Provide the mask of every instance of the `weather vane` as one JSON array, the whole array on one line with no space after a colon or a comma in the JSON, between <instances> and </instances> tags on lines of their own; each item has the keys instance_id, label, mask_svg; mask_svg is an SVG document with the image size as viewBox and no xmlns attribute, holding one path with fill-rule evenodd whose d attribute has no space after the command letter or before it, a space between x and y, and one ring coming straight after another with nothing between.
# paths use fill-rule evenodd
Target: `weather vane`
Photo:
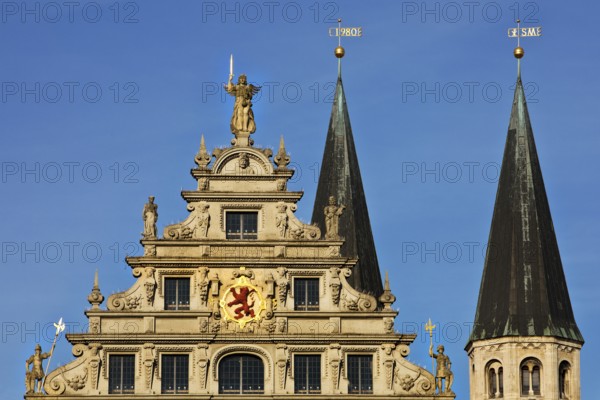
<instances>
[{"instance_id":1,"label":"weather vane","mask_svg":"<svg viewBox=\"0 0 600 400\"><path fill-rule=\"evenodd\" d=\"M345 49L341 45L341 37L362 37L362 27L341 27L341 17L338 21L338 27L334 28L329 28L329 37L338 37L338 45L335 50L334 54L338 59L338 71L342 67L339 61L345 54Z\"/></svg>"},{"instance_id":2,"label":"weather vane","mask_svg":"<svg viewBox=\"0 0 600 400\"><path fill-rule=\"evenodd\" d=\"M430 337L430 348L434 347L433 346L432 335L433 337L433 332L436 327L436 325L433 325L431 320L430 318L425 326L426 333L427 332L428 332ZM434 365L434 360L432 357L432 372L435 376Z\"/></svg>"},{"instance_id":3,"label":"weather vane","mask_svg":"<svg viewBox=\"0 0 600 400\"><path fill-rule=\"evenodd\" d=\"M518 61L518 75L520 78L520 60L524 55L524 49L520 45L520 39L527 37L540 37L542 34L542 26L534 27L521 27L520 24L521 21L518 18L516 28L508 28L508 38L517 38L517 46L514 50L514 56Z\"/></svg>"}]
</instances>

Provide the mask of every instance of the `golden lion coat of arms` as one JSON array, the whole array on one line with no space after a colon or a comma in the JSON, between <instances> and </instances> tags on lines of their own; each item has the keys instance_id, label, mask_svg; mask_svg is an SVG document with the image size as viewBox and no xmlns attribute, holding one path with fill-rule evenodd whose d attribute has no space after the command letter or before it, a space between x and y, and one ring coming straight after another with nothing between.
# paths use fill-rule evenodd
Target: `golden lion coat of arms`
<instances>
[{"instance_id":1,"label":"golden lion coat of arms","mask_svg":"<svg viewBox=\"0 0 600 400\"><path fill-rule=\"evenodd\" d=\"M220 306L223 311L225 319L238 322L242 328L248 323L252 321L259 321L262 311L266 309L264 299L258 287L250 283L244 275L238 278L237 282L224 290L224 293L220 301Z\"/></svg>"}]
</instances>

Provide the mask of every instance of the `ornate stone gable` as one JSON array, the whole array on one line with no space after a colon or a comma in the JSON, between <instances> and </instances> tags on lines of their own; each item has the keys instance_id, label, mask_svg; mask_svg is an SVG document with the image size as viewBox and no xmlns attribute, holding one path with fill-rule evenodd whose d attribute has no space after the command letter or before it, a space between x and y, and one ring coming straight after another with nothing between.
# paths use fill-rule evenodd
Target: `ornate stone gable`
<instances>
[{"instance_id":1,"label":"ornate stone gable","mask_svg":"<svg viewBox=\"0 0 600 400\"><path fill-rule=\"evenodd\" d=\"M158 207L153 198L144 208L143 255L126 258L136 280L129 289L108 296L105 309L101 307L104 298L96 278L89 300L93 306L86 314L90 321L89 333L67 335L77 359L47 375L44 386L46 393L66 399L103 397L110 393L129 394L147 399L166 394L185 394L186 398L201 398L234 393L236 375L225 365L254 365L254 396L303 395L304 361L319 362L318 384L309 390L338 399L368 394L370 398L433 398L435 386L431 373L405 360L415 335L403 335L392 329L398 312L390 307L395 300L386 279L385 293L379 298L355 289L348 283L358 259L340 256L344 238L337 233L337 221L344 218L343 206L333 202L329 206L334 219L326 232L297 218L295 214L302 192L288 190L288 182L295 172L287 167L291 161L282 138L275 158L272 150L253 147L249 127L256 128L240 114L231 119L235 137L231 146L208 151L203 137L191 174L196 182L195 189L181 191L189 215L180 222L166 226L157 234ZM129 393L113 381L125 373L111 370L111 360L132 360ZM353 364L358 358L367 362L358 373L373 375L368 386L355 389ZM185 383L170 384L177 367L186 371ZM236 112L243 111L244 103L236 98ZM436 398L454 398L448 394Z\"/></svg>"}]
</instances>

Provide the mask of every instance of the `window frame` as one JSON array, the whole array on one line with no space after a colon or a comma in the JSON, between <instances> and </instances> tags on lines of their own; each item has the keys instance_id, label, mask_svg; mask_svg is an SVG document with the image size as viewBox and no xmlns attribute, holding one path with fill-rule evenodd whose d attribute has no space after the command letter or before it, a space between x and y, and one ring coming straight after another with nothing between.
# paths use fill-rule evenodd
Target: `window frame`
<instances>
[{"instance_id":1,"label":"window frame","mask_svg":"<svg viewBox=\"0 0 600 400\"><path fill-rule=\"evenodd\" d=\"M350 353L346 355L346 377L348 381L348 394L374 394L374 357L373 353L369 352L370 353ZM358 390L353 390L352 387L353 382L351 382L351 365L350 360L355 357L360 360L368 357L370 361L370 389L363 389L363 375L362 362L359 362L358 373Z\"/></svg>"},{"instance_id":2,"label":"window frame","mask_svg":"<svg viewBox=\"0 0 600 400\"><path fill-rule=\"evenodd\" d=\"M259 210L225 210L225 223L224 221L226 240L258 240L259 216ZM249 225L249 221L244 222L245 218L243 217L249 215L253 215L256 217L256 221L255 232L251 232L247 233L244 232L244 226L247 222ZM229 216L239 215L239 233L230 233L228 229L229 223Z\"/></svg>"},{"instance_id":3,"label":"window frame","mask_svg":"<svg viewBox=\"0 0 600 400\"><path fill-rule=\"evenodd\" d=\"M297 311L320 311L320 298L322 293L320 289L321 285L321 278L317 276L318 277L309 276L307 277L304 276L300 277L293 277L292 288L293 286L294 310ZM311 282L315 283L316 293L316 298L311 298L309 288L307 284L303 287L300 294L296 284L301 282ZM316 304L310 305L309 300L316 301ZM300 300L304 300L304 304L299 304Z\"/></svg>"},{"instance_id":4,"label":"window frame","mask_svg":"<svg viewBox=\"0 0 600 400\"><path fill-rule=\"evenodd\" d=\"M137 355L134 353L112 353L112 352L108 354L108 394L121 394L119 395L128 394L135 394L135 388L136 366L136 359ZM126 357L133 357L132 370L131 368L132 376L132 388L129 390L125 390L123 382L124 370L124 366L121 360L120 371L120 383L121 389L116 391L111 385L112 381L112 375L114 366L111 361L118 357L122 359Z\"/></svg>"},{"instance_id":5,"label":"window frame","mask_svg":"<svg viewBox=\"0 0 600 400\"><path fill-rule=\"evenodd\" d=\"M489 399L503 398L503 387L504 389L503 381L503 367L502 363L498 360L493 360L487 363L485 370L486 382L486 394ZM494 381L492 386L492 372L493 376ZM493 388L495 390L492 392Z\"/></svg>"},{"instance_id":6,"label":"window frame","mask_svg":"<svg viewBox=\"0 0 600 400\"><path fill-rule=\"evenodd\" d=\"M164 310L169 311L186 311L190 310L191 302L191 280L189 276L168 276L163 278L163 286ZM177 282L187 281L188 285L187 292L187 304L179 304L179 296L180 288L179 283L176 284L175 291L175 302L172 308L168 303L170 299L166 296L168 296L167 281L179 281Z\"/></svg>"},{"instance_id":7,"label":"window frame","mask_svg":"<svg viewBox=\"0 0 600 400\"><path fill-rule=\"evenodd\" d=\"M161 383L160 394L189 394L190 387L189 383L190 361L190 353L161 353L160 356L160 379ZM178 376L177 369L177 360L175 359L173 364L174 368L173 375L173 381L174 387L173 391L165 391L164 385L166 384L165 373L165 357L185 357L187 361L186 373L184 374L186 382L186 389L181 391L177 389L177 380Z\"/></svg>"},{"instance_id":8,"label":"window frame","mask_svg":"<svg viewBox=\"0 0 600 400\"><path fill-rule=\"evenodd\" d=\"M519 369L520 397L534 396L542 396L542 363L537 359L533 357L527 357L520 364ZM537 390L536 390L534 379L537 371ZM527 386L525 386L524 378L527 370Z\"/></svg>"},{"instance_id":9,"label":"window frame","mask_svg":"<svg viewBox=\"0 0 600 400\"><path fill-rule=\"evenodd\" d=\"M318 395L322 393L322 360L323 358L321 353L294 353L293 356L293 365L294 387L294 394L314 395ZM297 363L300 358L305 358L307 359L305 375L306 380L303 382L306 386L306 389L302 390L297 388L297 385L301 382L297 379L299 367ZM311 381L311 376L310 369L311 367L308 362L308 358L317 359L318 357L318 370L317 377L318 381L316 384L318 384L318 389L310 390L311 383L315 384L316 383Z\"/></svg>"},{"instance_id":10,"label":"window frame","mask_svg":"<svg viewBox=\"0 0 600 400\"><path fill-rule=\"evenodd\" d=\"M559 378L559 400L566 400L571 398L571 392L570 388L571 378L571 363L566 360L562 360L559 364L559 370L558 368Z\"/></svg>"},{"instance_id":11,"label":"window frame","mask_svg":"<svg viewBox=\"0 0 600 400\"><path fill-rule=\"evenodd\" d=\"M259 395L265 393L265 360L258 355L250 353L232 353L224 356L219 359L217 367L218 375L217 383L218 385L218 394L227 395ZM238 389L225 390L221 385L226 382L222 382L223 377L222 370L224 362L236 358L239 364L239 379L237 382ZM249 359L258 360L262 368L259 374L259 380L262 376L262 381L259 389L244 389L245 377L248 378L249 372L244 369L244 359L245 357Z\"/></svg>"}]
</instances>

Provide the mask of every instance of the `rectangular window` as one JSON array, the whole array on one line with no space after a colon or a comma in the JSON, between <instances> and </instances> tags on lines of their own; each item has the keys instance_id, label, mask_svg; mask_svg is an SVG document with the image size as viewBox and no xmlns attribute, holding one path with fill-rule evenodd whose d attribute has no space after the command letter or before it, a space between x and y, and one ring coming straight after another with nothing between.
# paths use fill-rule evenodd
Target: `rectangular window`
<instances>
[{"instance_id":1,"label":"rectangular window","mask_svg":"<svg viewBox=\"0 0 600 400\"><path fill-rule=\"evenodd\" d=\"M190 278L165 278L165 286L164 290L165 296L165 310L189 310L190 302Z\"/></svg>"},{"instance_id":2,"label":"rectangular window","mask_svg":"<svg viewBox=\"0 0 600 400\"><path fill-rule=\"evenodd\" d=\"M177 394L179 393L188 394L188 372L189 366L188 355L162 355L161 376L161 393L166 394Z\"/></svg>"},{"instance_id":3,"label":"rectangular window","mask_svg":"<svg viewBox=\"0 0 600 400\"><path fill-rule=\"evenodd\" d=\"M226 239L257 239L258 212L226 212Z\"/></svg>"},{"instance_id":4,"label":"rectangular window","mask_svg":"<svg viewBox=\"0 0 600 400\"><path fill-rule=\"evenodd\" d=\"M294 379L295 393L310 394L321 394L321 355L294 355Z\"/></svg>"},{"instance_id":5,"label":"rectangular window","mask_svg":"<svg viewBox=\"0 0 600 400\"><path fill-rule=\"evenodd\" d=\"M109 360L109 394L134 394L135 361L135 355L110 355Z\"/></svg>"},{"instance_id":6,"label":"rectangular window","mask_svg":"<svg viewBox=\"0 0 600 400\"><path fill-rule=\"evenodd\" d=\"M295 310L303 310L307 311L314 310L319 310L319 278L294 278L294 306Z\"/></svg>"},{"instance_id":7,"label":"rectangular window","mask_svg":"<svg viewBox=\"0 0 600 400\"><path fill-rule=\"evenodd\" d=\"M351 394L373 394L373 388L372 361L372 355L348 355L348 375L349 385L348 392Z\"/></svg>"}]
</instances>

